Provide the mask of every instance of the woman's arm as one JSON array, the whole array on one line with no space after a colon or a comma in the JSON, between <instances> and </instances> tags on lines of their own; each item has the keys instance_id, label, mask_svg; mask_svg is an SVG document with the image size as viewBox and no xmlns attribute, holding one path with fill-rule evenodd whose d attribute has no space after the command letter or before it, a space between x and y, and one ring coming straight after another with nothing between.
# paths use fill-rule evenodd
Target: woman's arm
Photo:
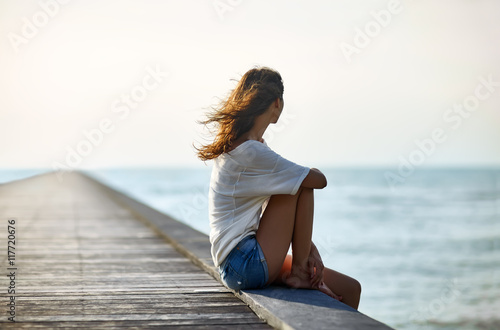
<instances>
[{"instance_id":1,"label":"woman's arm","mask_svg":"<svg viewBox=\"0 0 500 330\"><path fill-rule=\"evenodd\" d=\"M324 174L319 170L315 168L311 168L308 174L303 181L301 185L302 187L316 189L323 189L327 184L327 180Z\"/></svg>"}]
</instances>

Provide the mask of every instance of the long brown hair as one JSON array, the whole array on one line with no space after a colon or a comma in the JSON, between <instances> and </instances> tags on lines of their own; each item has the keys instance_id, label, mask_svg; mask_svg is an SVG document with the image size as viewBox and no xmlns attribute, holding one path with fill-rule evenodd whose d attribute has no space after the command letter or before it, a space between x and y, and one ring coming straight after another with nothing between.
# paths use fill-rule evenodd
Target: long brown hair
<instances>
[{"instance_id":1,"label":"long brown hair","mask_svg":"<svg viewBox=\"0 0 500 330\"><path fill-rule=\"evenodd\" d=\"M222 101L219 106L214 108L212 112L207 115L207 119L199 123L206 125L214 125L217 131L214 141L210 144L197 148L199 158L205 161L215 158L224 153L229 151L233 142L252 128L256 117L264 113L277 98L282 98L284 89L282 79L279 73L272 69L265 67L258 67L247 71L242 77L234 90L232 90L227 99Z\"/></svg>"}]
</instances>

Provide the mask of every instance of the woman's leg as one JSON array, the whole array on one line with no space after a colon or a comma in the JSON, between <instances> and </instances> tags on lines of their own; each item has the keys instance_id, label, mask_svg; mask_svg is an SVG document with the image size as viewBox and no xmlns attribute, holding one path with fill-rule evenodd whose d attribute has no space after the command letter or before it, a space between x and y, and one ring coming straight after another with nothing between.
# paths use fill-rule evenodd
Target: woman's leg
<instances>
[{"instance_id":1,"label":"woman's leg","mask_svg":"<svg viewBox=\"0 0 500 330\"><path fill-rule=\"evenodd\" d=\"M314 201L313 189L307 188L300 188L296 195L275 195L271 196L270 200L262 217L259 226L256 237L264 253L268 265L269 275L269 279L268 284L274 282L279 275L281 270L291 242L292 243L293 257L291 271L293 274L302 277L307 270L307 262L311 247Z\"/></svg>"},{"instance_id":2,"label":"woman's leg","mask_svg":"<svg viewBox=\"0 0 500 330\"><path fill-rule=\"evenodd\" d=\"M341 297L340 301L356 309L358 308L361 291L361 285L357 280L346 275L325 267L323 279L324 282L332 292ZM287 255L282 267L280 274L273 283L285 285L284 277L291 271L292 261L292 255Z\"/></svg>"},{"instance_id":3,"label":"woman's leg","mask_svg":"<svg viewBox=\"0 0 500 330\"><path fill-rule=\"evenodd\" d=\"M346 275L326 267L324 269L324 276L323 276L325 284L334 292L338 295L342 296L342 302L354 308L354 309L358 309L360 299L361 291L361 286L359 282L355 279Z\"/></svg>"},{"instance_id":4,"label":"woman's leg","mask_svg":"<svg viewBox=\"0 0 500 330\"><path fill-rule=\"evenodd\" d=\"M296 269L307 270L307 262L311 248L314 201L313 189L307 188L300 188L296 195L273 195L270 200L261 219L257 233L257 239L264 253L268 265L269 277L268 283L289 284L286 280L287 276ZM342 297L343 302L356 309L359 303L361 287L358 281L350 277L325 267L324 272L324 281L328 288L337 295ZM287 255L290 245L292 241L293 257Z\"/></svg>"}]
</instances>

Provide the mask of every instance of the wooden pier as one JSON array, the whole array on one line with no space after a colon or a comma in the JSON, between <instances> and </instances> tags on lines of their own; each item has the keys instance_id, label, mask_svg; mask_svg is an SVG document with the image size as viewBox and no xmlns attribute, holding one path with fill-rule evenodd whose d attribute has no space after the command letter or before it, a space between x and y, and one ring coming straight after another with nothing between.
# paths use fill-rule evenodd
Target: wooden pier
<instances>
[{"instance_id":1,"label":"wooden pier","mask_svg":"<svg viewBox=\"0 0 500 330\"><path fill-rule=\"evenodd\" d=\"M216 280L177 251L153 230L140 221L130 210L115 201L100 187L83 175L76 173L64 174L60 183L55 174L46 174L0 186L0 235L0 246L4 252L0 258L1 279L0 284L0 328L76 327L91 328L117 327L154 328L169 326L185 326L201 328L269 328L265 321L258 318L250 308ZM13 266L9 265L7 256L8 220L15 220L15 251ZM7 294L11 280L7 275L14 271L15 293ZM15 297L15 314L11 316L10 296ZM14 324L8 318L14 316Z\"/></svg>"},{"instance_id":2,"label":"wooden pier","mask_svg":"<svg viewBox=\"0 0 500 330\"><path fill-rule=\"evenodd\" d=\"M364 329L385 330L389 327L315 290L303 290L272 286L261 290L231 291L220 284L218 274L211 261L209 240L207 236L172 218L82 173L49 173L22 180L0 185L0 229L0 246L4 249L0 259L0 328L121 328L128 327L140 329L174 327L212 328L221 329L228 328L333 329Z\"/></svg>"}]
</instances>

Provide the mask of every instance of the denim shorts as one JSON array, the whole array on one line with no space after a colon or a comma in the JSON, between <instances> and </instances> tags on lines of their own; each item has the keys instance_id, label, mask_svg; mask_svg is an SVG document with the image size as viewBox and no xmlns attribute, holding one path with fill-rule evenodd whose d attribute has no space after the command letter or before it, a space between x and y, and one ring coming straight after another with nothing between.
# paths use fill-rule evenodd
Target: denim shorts
<instances>
[{"instance_id":1,"label":"denim shorts","mask_svg":"<svg viewBox=\"0 0 500 330\"><path fill-rule=\"evenodd\" d=\"M265 287L269 278L268 273L268 267L262 250L254 234L242 239L230 253L219 267L219 273L223 282L231 289L236 291L246 289L256 289Z\"/></svg>"}]
</instances>

